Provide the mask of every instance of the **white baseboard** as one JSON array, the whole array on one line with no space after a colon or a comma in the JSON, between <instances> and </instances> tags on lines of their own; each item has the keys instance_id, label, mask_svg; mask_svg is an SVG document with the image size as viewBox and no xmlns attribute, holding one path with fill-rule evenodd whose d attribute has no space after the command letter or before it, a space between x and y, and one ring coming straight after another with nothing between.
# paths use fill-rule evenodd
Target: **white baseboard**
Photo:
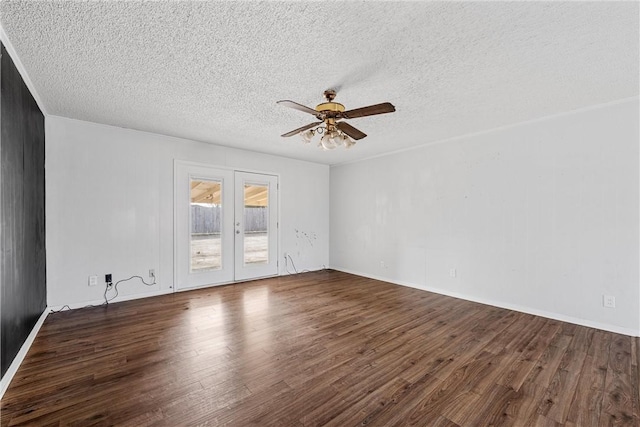
<instances>
[{"instance_id":1,"label":"white baseboard","mask_svg":"<svg viewBox=\"0 0 640 427\"><path fill-rule=\"evenodd\" d=\"M607 324L547 311L537 309L525 306L487 299L430 287L401 281L337 267L329 267L335 270L407 287L435 293L464 300L492 306L511 310L574 324L629 336L640 337L640 330L636 330L615 325Z\"/></svg>"},{"instance_id":2,"label":"white baseboard","mask_svg":"<svg viewBox=\"0 0 640 427\"><path fill-rule=\"evenodd\" d=\"M199 285L191 287L185 288L176 288L175 292L186 292L194 290L212 288L223 286L234 285L238 285L244 283L265 279L290 276L310 272L315 272L325 270L325 266L313 269L306 269L297 273L292 273L284 271L274 275L260 277L240 280L234 281L224 282L212 284Z\"/></svg>"},{"instance_id":3,"label":"white baseboard","mask_svg":"<svg viewBox=\"0 0 640 427\"><path fill-rule=\"evenodd\" d=\"M112 304L125 301L133 300L170 294L175 291L172 289L159 290L146 293L133 294L129 295L122 295L117 297L113 300L109 301L109 304ZM99 306L104 304L104 298L99 300L95 300L73 303L71 303L53 306L48 307L49 312L61 311L64 308L75 309L84 308L90 306Z\"/></svg>"},{"instance_id":4,"label":"white baseboard","mask_svg":"<svg viewBox=\"0 0 640 427\"><path fill-rule=\"evenodd\" d=\"M291 275L295 275L296 273L281 272L277 275L264 277L254 279L250 279L242 281L234 281L215 284L213 285L209 284L200 286L196 286L188 288L174 289L173 287L168 289L163 289L151 292L128 295L123 295L119 296L113 300L109 301L109 304L163 295L200 289L221 286L237 284L249 281L284 276ZM90 306L100 306L104 304L104 299L97 300L93 300L78 302L56 305L48 306L48 313L59 311L63 309L75 309L84 308ZM317 267L319 268L305 270L304 272L320 271L326 269L325 267Z\"/></svg>"},{"instance_id":5,"label":"white baseboard","mask_svg":"<svg viewBox=\"0 0 640 427\"><path fill-rule=\"evenodd\" d=\"M45 307L45 309L36 323L6 372L0 381L0 399L3 397L17 371L27 354L45 320L49 313L49 307Z\"/></svg>"},{"instance_id":6,"label":"white baseboard","mask_svg":"<svg viewBox=\"0 0 640 427\"><path fill-rule=\"evenodd\" d=\"M306 269L304 269L298 272L293 272L283 271L278 274L279 277L283 277L312 272L316 272L325 270L331 268L323 266L321 267Z\"/></svg>"}]
</instances>

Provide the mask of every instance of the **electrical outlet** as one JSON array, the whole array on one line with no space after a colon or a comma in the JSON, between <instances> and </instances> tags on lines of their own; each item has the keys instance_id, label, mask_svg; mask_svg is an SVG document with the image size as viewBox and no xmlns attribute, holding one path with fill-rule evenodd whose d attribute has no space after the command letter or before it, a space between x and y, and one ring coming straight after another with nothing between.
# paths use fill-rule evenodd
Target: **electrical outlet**
<instances>
[{"instance_id":1,"label":"electrical outlet","mask_svg":"<svg viewBox=\"0 0 640 427\"><path fill-rule=\"evenodd\" d=\"M105 283L110 286L112 283L112 274L105 274Z\"/></svg>"},{"instance_id":2,"label":"electrical outlet","mask_svg":"<svg viewBox=\"0 0 640 427\"><path fill-rule=\"evenodd\" d=\"M615 300L615 296L605 295L603 295L603 306L607 308L615 308L616 305Z\"/></svg>"},{"instance_id":3,"label":"electrical outlet","mask_svg":"<svg viewBox=\"0 0 640 427\"><path fill-rule=\"evenodd\" d=\"M93 276L89 276L89 281L88 285L91 286L96 286L98 283L98 276L96 275L91 275Z\"/></svg>"},{"instance_id":4,"label":"electrical outlet","mask_svg":"<svg viewBox=\"0 0 640 427\"><path fill-rule=\"evenodd\" d=\"M155 270L153 269L149 269L149 277L151 278L155 278Z\"/></svg>"},{"instance_id":5,"label":"electrical outlet","mask_svg":"<svg viewBox=\"0 0 640 427\"><path fill-rule=\"evenodd\" d=\"M457 274L456 268L450 268L450 269L449 273L450 277L455 278Z\"/></svg>"}]
</instances>

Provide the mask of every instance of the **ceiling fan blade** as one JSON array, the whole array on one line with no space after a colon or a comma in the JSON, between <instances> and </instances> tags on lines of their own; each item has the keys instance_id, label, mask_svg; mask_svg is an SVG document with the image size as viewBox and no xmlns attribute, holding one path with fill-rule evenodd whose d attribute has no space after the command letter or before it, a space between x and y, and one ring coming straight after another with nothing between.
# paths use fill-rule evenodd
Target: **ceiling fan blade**
<instances>
[{"instance_id":1,"label":"ceiling fan blade","mask_svg":"<svg viewBox=\"0 0 640 427\"><path fill-rule=\"evenodd\" d=\"M396 111L394 106L391 103L388 102L360 108L346 111L339 115L344 118L349 119L380 114L389 113Z\"/></svg>"},{"instance_id":2,"label":"ceiling fan blade","mask_svg":"<svg viewBox=\"0 0 640 427\"><path fill-rule=\"evenodd\" d=\"M347 123L345 122L338 122L336 125L339 130L340 130L355 140L359 140L367 136L366 134Z\"/></svg>"},{"instance_id":3,"label":"ceiling fan blade","mask_svg":"<svg viewBox=\"0 0 640 427\"><path fill-rule=\"evenodd\" d=\"M319 113L315 110L309 107L297 103L293 101L287 100L280 100L282 101L277 101L277 104L281 104L281 105L301 111L314 115L314 116L318 114Z\"/></svg>"},{"instance_id":4,"label":"ceiling fan blade","mask_svg":"<svg viewBox=\"0 0 640 427\"><path fill-rule=\"evenodd\" d=\"M285 137L289 137L297 134L301 132L321 124L323 122L315 122L317 123L313 123L306 125L282 135L280 136Z\"/></svg>"}]
</instances>

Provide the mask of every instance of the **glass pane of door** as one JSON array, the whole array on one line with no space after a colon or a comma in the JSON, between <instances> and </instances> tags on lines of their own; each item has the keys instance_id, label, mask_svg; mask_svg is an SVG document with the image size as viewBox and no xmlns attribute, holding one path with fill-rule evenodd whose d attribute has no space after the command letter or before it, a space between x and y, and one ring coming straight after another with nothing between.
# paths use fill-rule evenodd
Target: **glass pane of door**
<instances>
[{"instance_id":1,"label":"glass pane of door","mask_svg":"<svg viewBox=\"0 0 640 427\"><path fill-rule=\"evenodd\" d=\"M191 179L190 184L190 267L191 271L217 270L222 268L222 247L221 243L222 231L222 182L213 180Z\"/></svg>"},{"instance_id":2,"label":"glass pane of door","mask_svg":"<svg viewBox=\"0 0 640 427\"><path fill-rule=\"evenodd\" d=\"M268 185L254 184L244 184L244 214L243 259L245 264L265 264L269 262L269 249L268 245L269 231L269 189Z\"/></svg>"}]
</instances>

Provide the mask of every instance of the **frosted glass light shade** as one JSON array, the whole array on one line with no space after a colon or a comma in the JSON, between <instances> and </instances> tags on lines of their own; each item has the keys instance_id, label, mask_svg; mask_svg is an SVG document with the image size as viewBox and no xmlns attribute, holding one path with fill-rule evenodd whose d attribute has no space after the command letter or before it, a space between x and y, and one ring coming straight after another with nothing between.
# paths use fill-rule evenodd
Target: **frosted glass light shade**
<instances>
[{"instance_id":1,"label":"frosted glass light shade","mask_svg":"<svg viewBox=\"0 0 640 427\"><path fill-rule=\"evenodd\" d=\"M335 148L336 148L336 144L334 140L330 137L328 133L325 133L320 140L320 145L326 150L331 150Z\"/></svg>"},{"instance_id":2,"label":"frosted glass light shade","mask_svg":"<svg viewBox=\"0 0 640 427\"><path fill-rule=\"evenodd\" d=\"M312 129L308 129L310 130L305 131L300 134L302 138L305 143L310 143L312 139L315 134L315 131Z\"/></svg>"},{"instance_id":3,"label":"frosted glass light shade","mask_svg":"<svg viewBox=\"0 0 640 427\"><path fill-rule=\"evenodd\" d=\"M348 135L344 134L341 137L342 142L347 149L350 148L355 145L355 141L351 139Z\"/></svg>"}]
</instances>

